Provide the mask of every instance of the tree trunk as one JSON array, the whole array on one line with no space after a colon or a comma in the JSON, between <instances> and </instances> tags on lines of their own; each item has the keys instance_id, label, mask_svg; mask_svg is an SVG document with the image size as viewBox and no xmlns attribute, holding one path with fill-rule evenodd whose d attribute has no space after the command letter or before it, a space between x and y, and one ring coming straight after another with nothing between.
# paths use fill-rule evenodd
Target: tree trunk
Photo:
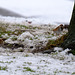
<instances>
[{"instance_id":1,"label":"tree trunk","mask_svg":"<svg viewBox=\"0 0 75 75\"><path fill-rule=\"evenodd\" d=\"M63 42L62 47L65 48L73 49L74 51L75 47L75 4L74 2L74 6L71 19L69 26L67 39Z\"/></svg>"}]
</instances>

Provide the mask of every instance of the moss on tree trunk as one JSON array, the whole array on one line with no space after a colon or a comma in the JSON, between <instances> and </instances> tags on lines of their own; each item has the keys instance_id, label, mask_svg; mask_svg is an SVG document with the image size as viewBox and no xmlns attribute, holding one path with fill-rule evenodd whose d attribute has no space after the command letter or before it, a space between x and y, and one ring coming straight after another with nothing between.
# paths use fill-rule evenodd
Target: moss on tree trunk
<instances>
[{"instance_id":1,"label":"moss on tree trunk","mask_svg":"<svg viewBox=\"0 0 75 75\"><path fill-rule=\"evenodd\" d=\"M62 47L64 48L75 49L75 4L74 2L74 6L71 19L69 26L67 39L63 42Z\"/></svg>"}]
</instances>

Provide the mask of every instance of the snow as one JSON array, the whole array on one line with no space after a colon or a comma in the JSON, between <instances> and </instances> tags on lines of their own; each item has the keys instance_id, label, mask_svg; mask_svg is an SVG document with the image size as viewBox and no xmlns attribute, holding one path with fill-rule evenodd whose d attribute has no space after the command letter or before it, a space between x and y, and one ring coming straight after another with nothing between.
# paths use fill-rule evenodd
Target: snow
<instances>
[{"instance_id":1,"label":"snow","mask_svg":"<svg viewBox=\"0 0 75 75\"><path fill-rule=\"evenodd\" d=\"M75 56L71 55L73 54L67 55L65 53L66 49L65 52L64 50L62 54L62 52L58 52L58 54L44 54L36 53L36 54L21 52L23 53L18 52L14 53L7 53L9 52L5 53L0 53L0 66L7 66L7 70L3 70L5 71L1 70L0 73L0 75L6 75L4 74L9 75L26 75L24 74L29 75L55 75L53 74L58 75L66 75L64 74L69 75L73 75L71 74L75 73L75 68L74 70L75 66ZM24 67L27 68L27 67L31 69L31 70L24 69Z\"/></svg>"},{"instance_id":2,"label":"snow","mask_svg":"<svg viewBox=\"0 0 75 75\"><path fill-rule=\"evenodd\" d=\"M29 33L31 32L26 32L22 33L19 37L18 40L23 40L27 38L31 38L35 37L31 34Z\"/></svg>"},{"instance_id":3,"label":"snow","mask_svg":"<svg viewBox=\"0 0 75 75\"><path fill-rule=\"evenodd\" d=\"M64 50L62 49L64 48L56 47L55 47L54 50L55 51L59 52Z\"/></svg>"},{"instance_id":4,"label":"snow","mask_svg":"<svg viewBox=\"0 0 75 75\"><path fill-rule=\"evenodd\" d=\"M4 48L0 47L0 75L75 75L75 56L71 54L67 54L67 50L68 51L71 49L67 49L63 50L63 49L59 47L55 47L54 50L57 52L49 54L35 53L36 54L29 53L33 50L34 50L39 47L39 49L47 45L48 40L54 40L60 37L68 31L66 31L62 32L59 36L54 35L53 31L52 31L57 25L52 24L55 22L69 22L70 19L73 6L73 2L66 0L32 0L0 0L0 7L3 7L18 13L23 14L21 15L32 17L30 18L22 18L10 17L6 17L0 16L0 23L2 23L6 26L3 27L8 31L16 32L14 33L19 35L17 35L11 34L13 35L3 34L2 36L3 38L7 38L8 39L4 41L7 43L16 43L23 44L24 46L24 52L17 52L23 48L14 49L14 50L8 48ZM30 24L27 23L26 20L31 21L33 22ZM20 34L18 34L18 31L24 31ZM14 38L16 38L18 39L13 41ZM29 47L33 46L33 48L32 49ZM3 67L5 68L7 69L3 69ZM26 28L27 26L27 30Z\"/></svg>"},{"instance_id":5,"label":"snow","mask_svg":"<svg viewBox=\"0 0 75 75\"><path fill-rule=\"evenodd\" d=\"M22 50L22 48L13 49L13 50L9 48L4 48L0 47L0 67L1 67L0 71L0 75L51 75L49 74L54 75L70 75L75 74L75 56L71 54L69 54L68 56L67 51L69 51L69 49L67 49L63 51L63 49L58 47L56 47L53 49L57 52L49 54L35 53L36 54L29 53L33 50L37 49L39 46L39 49L46 45L48 41L49 40L53 40L54 38L54 40L62 36L62 34L58 35L60 36L51 35L53 34L52 29L56 27L56 25L35 25L31 24L23 25L18 24L18 26L16 23L14 24L6 22L5 23L3 21L0 23L3 23L5 24L1 26L4 26L6 30L10 31L10 30L14 29L12 32L18 33L15 30L19 31L23 30L21 29L25 30L25 31L18 35L11 34L11 35L6 34L2 35L5 39L6 38L8 39L4 41L7 43L19 43L24 45L24 52L17 52ZM12 39L12 38L17 38L14 42ZM33 48L32 49L29 47L33 46ZM26 27L27 29L23 28ZM65 34L64 32L61 33Z\"/></svg>"}]
</instances>

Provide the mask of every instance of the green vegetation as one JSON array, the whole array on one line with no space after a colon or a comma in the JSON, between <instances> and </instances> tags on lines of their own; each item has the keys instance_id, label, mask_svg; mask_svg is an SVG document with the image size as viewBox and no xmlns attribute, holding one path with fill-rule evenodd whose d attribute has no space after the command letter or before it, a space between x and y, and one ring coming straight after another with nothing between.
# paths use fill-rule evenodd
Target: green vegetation
<instances>
[{"instance_id":1,"label":"green vegetation","mask_svg":"<svg viewBox=\"0 0 75 75\"><path fill-rule=\"evenodd\" d=\"M30 40L33 40L33 38L30 38Z\"/></svg>"},{"instance_id":2,"label":"green vegetation","mask_svg":"<svg viewBox=\"0 0 75 75\"><path fill-rule=\"evenodd\" d=\"M25 71L35 72L35 71L28 67L24 67L22 68L26 70ZM23 71L24 73L24 70Z\"/></svg>"},{"instance_id":3,"label":"green vegetation","mask_svg":"<svg viewBox=\"0 0 75 75\"><path fill-rule=\"evenodd\" d=\"M17 40L17 36L16 38L15 36L11 38L14 42L15 41Z\"/></svg>"},{"instance_id":4,"label":"green vegetation","mask_svg":"<svg viewBox=\"0 0 75 75\"><path fill-rule=\"evenodd\" d=\"M2 35L8 34L9 36L12 35L17 35L17 36L23 33L23 31L24 33L26 29L30 29L29 30L40 28L39 27L35 27L22 25L18 24L14 25L16 24L13 24L12 27L16 26L16 28L18 28L13 31L7 30L8 27L9 29L9 23L0 23L0 38L2 38ZM16 40L18 38L13 38L13 40ZM11 28L10 27L10 29L11 29ZM18 29L19 28L21 29ZM23 29L23 30L22 31L22 29ZM32 39L31 38L31 40L32 40Z\"/></svg>"},{"instance_id":5,"label":"green vegetation","mask_svg":"<svg viewBox=\"0 0 75 75\"><path fill-rule=\"evenodd\" d=\"M13 57L14 60L16 57Z\"/></svg>"},{"instance_id":6,"label":"green vegetation","mask_svg":"<svg viewBox=\"0 0 75 75\"><path fill-rule=\"evenodd\" d=\"M75 75L75 72L73 72L72 75Z\"/></svg>"},{"instance_id":7,"label":"green vegetation","mask_svg":"<svg viewBox=\"0 0 75 75\"><path fill-rule=\"evenodd\" d=\"M16 26L20 26L18 27L27 29L30 28L24 25L16 24Z\"/></svg>"},{"instance_id":8,"label":"green vegetation","mask_svg":"<svg viewBox=\"0 0 75 75\"><path fill-rule=\"evenodd\" d=\"M10 64L14 61L5 61L7 62L0 61L0 63L8 63Z\"/></svg>"},{"instance_id":9,"label":"green vegetation","mask_svg":"<svg viewBox=\"0 0 75 75\"><path fill-rule=\"evenodd\" d=\"M50 49L54 47L60 47L64 40L66 39L67 35L66 33L65 35L64 35L59 38L55 40L49 40L46 46L45 50Z\"/></svg>"},{"instance_id":10,"label":"green vegetation","mask_svg":"<svg viewBox=\"0 0 75 75\"><path fill-rule=\"evenodd\" d=\"M50 54L53 55L53 56L58 54L58 52L55 52Z\"/></svg>"},{"instance_id":11,"label":"green vegetation","mask_svg":"<svg viewBox=\"0 0 75 75\"><path fill-rule=\"evenodd\" d=\"M5 34L6 34L10 35L12 32L7 30L7 29L9 25L8 23L4 24L5 23L0 23L0 37Z\"/></svg>"},{"instance_id":12,"label":"green vegetation","mask_svg":"<svg viewBox=\"0 0 75 75\"><path fill-rule=\"evenodd\" d=\"M38 39L38 37L35 37L35 39Z\"/></svg>"},{"instance_id":13,"label":"green vegetation","mask_svg":"<svg viewBox=\"0 0 75 75\"><path fill-rule=\"evenodd\" d=\"M33 63L29 62L23 62L26 64L31 65Z\"/></svg>"},{"instance_id":14,"label":"green vegetation","mask_svg":"<svg viewBox=\"0 0 75 75\"><path fill-rule=\"evenodd\" d=\"M6 43L5 46L9 48L12 48L14 46L11 44Z\"/></svg>"},{"instance_id":15,"label":"green vegetation","mask_svg":"<svg viewBox=\"0 0 75 75\"><path fill-rule=\"evenodd\" d=\"M7 70L7 66L3 67L5 66L0 66L0 70Z\"/></svg>"},{"instance_id":16,"label":"green vegetation","mask_svg":"<svg viewBox=\"0 0 75 75\"><path fill-rule=\"evenodd\" d=\"M25 55L23 56L25 57L29 57L29 55L27 54Z\"/></svg>"},{"instance_id":17,"label":"green vegetation","mask_svg":"<svg viewBox=\"0 0 75 75\"><path fill-rule=\"evenodd\" d=\"M2 34L3 36L6 32L6 28L4 27L0 24L0 39Z\"/></svg>"},{"instance_id":18,"label":"green vegetation","mask_svg":"<svg viewBox=\"0 0 75 75\"><path fill-rule=\"evenodd\" d=\"M0 38L2 38L2 35L8 34L9 36L14 34L15 35L19 35L23 33L24 32L25 32L25 30L23 31L18 29L17 31L15 28L15 31L11 31L6 29L10 26L9 25L8 23L0 23ZM18 26L18 27L27 29L30 28L24 25L16 24L18 25L12 25L12 28L14 26ZM14 38L13 40L15 40Z\"/></svg>"},{"instance_id":19,"label":"green vegetation","mask_svg":"<svg viewBox=\"0 0 75 75\"><path fill-rule=\"evenodd\" d=\"M26 31L24 30L25 31L22 30L18 29L20 30L16 30L12 32L12 34L17 35L17 36L23 33L24 32Z\"/></svg>"}]
</instances>

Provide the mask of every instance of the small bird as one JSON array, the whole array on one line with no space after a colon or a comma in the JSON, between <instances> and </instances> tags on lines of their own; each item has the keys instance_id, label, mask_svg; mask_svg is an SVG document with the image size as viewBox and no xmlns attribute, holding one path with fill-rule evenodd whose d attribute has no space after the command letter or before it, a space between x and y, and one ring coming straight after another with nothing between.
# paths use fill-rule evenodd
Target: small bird
<instances>
[{"instance_id":1,"label":"small bird","mask_svg":"<svg viewBox=\"0 0 75 75\"><path fill-rule=\"evenodd\" d=\"M31 21L26 20L27 23L30 24L33 22Z\"/></svg>"},{"instance_id":2,"label":"small bird","mask_svg":"<svg viewBox=\"0 0 75 75\"><path fill-rule=\"evenodd\" d=\"M53 32L57 35L59 35L63 30L63 24L60 25L54 29L53 28Z\"/></svg>"},{"instance_id":3,"label":"small bird","mask_svg":"<svg viewBox=\"0 0 75 75\"><path fill-rule=\"evenodd\" d=\"M29 24L33 23L31 22L33 21L28 21Z\"/></svg>"}]
</instances>

